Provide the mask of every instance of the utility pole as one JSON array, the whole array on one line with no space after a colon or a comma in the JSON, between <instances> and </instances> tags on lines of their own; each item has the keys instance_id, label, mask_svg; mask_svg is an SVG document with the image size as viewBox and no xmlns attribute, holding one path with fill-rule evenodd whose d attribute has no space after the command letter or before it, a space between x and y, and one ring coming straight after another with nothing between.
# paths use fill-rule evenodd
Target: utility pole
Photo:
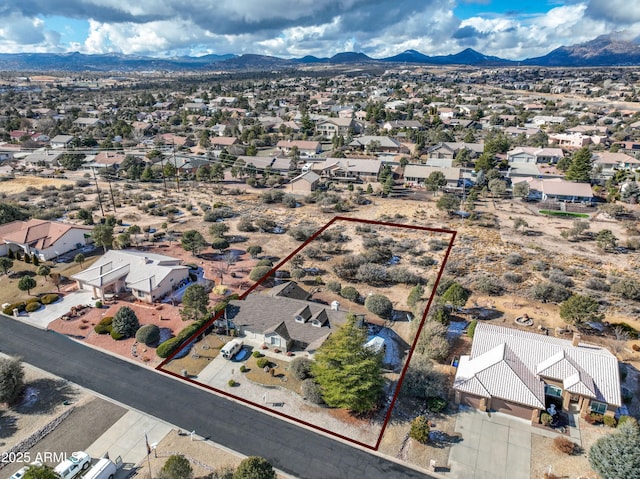
<instances>
[{"instance_id":1,"label":"utility pole","mask_svg":"<svg viewBox=\"0 0 640 479\"><path fill-rule=\"evenodd\" d=\"M98 199L102 215L104 219L105 215L101 197L101 193L99 188L97 179L94 168L91 168L93 175L95 183Z\"/></svg>"},{"instance_id":2,"label":"utility pole","mask_svg":"<svg viewBox=\"0 0 640 479\"><path fill-rule=\"evenodd\" d=\"M111 198L113 207L114 213L116 212L116 205L113 193L111 182L111 180L109 176L107 176L107 180L109 188Z\"/></svg>"},{"instance_id":3,"label":"utility pole","mask_svg":"<svg viewBox=\"0 0 640 479\"><path fill-rule=\"evenodd\" d=\"M164 156L161 152L160 157L161 170L164 188L165 194L166 197L168 195L166 179L164 171Z\"/></svg>"},{"instance_id":4,"label":"utility pole","mask_svg":"<svg viewBox=\"0 0 640 479\"><path fill-rule=\"evenodd\" d=\"M179 176L179 167L178 169L175 153L175 145L173 141L172 139L172 147L173 163L176 170L176 185L178 193L180 191Z\"/></svg>"}]
</instances>

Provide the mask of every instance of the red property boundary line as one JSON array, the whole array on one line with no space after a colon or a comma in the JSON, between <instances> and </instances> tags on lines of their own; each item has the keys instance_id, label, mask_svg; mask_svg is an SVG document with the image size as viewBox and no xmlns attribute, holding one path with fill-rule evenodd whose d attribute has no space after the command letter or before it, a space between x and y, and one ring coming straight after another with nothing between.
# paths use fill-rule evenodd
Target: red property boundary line
<instances>
[{"instance_id":1,"label":"red property boundary line","mask_svg":"<svg viewBox=\"0 0 640 479\"><path fill-rule=\"evenodd\" d=\"M433 288L425 309L423 316L408 354L392 399L388 407L379 436L374 446L356 440L336 432L267 407L255 402L213 387L164 369L165 365L173 359L179 352L207 329L216 320L223 314L223 310L219 312L192 335L180 347L157 366L156 370L179 379L204 388L221 395L281 417L356 445L374 451L378 451L383 436L398 398L400 390L419 337L435 295L436 290L442 276L457 234L454 230L390 223L379 221L336 216L311 236L275 266L244 293L238 298L243 300L286 263L326 230L337 222L347 222L368 224L376 226L394 227L436 233L449 234L451 237Z\"/></svg>"}]
</instances>

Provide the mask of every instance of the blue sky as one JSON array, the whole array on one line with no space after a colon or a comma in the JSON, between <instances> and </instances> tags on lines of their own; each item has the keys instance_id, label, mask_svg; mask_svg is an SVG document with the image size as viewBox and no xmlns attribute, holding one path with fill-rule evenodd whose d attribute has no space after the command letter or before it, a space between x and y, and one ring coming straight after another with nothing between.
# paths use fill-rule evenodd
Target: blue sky
<instances>
[{"instance_id":1,"label":"blue sky","mask_svg":"<svg viewBox=\"0 0 640 479\"><path fill-rule=\"evenodd\" d=\"M288 58L307 55L330 56L342 51L360 51L375 58L394 55L410 48L431 55L448 54L471 48L483 53L516 60L545 54L559 46L585 42L605 33L620 32L630 38L640 33L640 2L625 0L550 0L546 1L468 0L220 0L206 2L194 0L4 0L0 5L0 52L47 52L120 53L157 56L245 53L273 55Z\"/></svg>"}]
</instances>

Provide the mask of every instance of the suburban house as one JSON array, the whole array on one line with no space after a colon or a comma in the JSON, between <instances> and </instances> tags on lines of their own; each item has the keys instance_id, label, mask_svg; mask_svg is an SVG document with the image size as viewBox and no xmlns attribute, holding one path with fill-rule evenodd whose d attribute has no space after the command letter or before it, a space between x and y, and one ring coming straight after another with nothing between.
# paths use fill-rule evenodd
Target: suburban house
<instances>
[{"instance_id":1,"label":"suburban house","mask_svg":"<svg viewBox=\"0 0 640 479\"><path fill-rule=\"evenodd\" d=\"M136 298L147 303L155 302L185 283L189 277L189 267L181 264L182 260L163 255L129 250L110 250L90 267L72 276L80 289L93 291L93 297L104 299L106 293L117 293L130 290Z\"/></svg>"},{"instance_id":2,"label":"suburban house","mask_svg":"<svg viewBox=\"0 0 640 479\"><path fill-rule=\"evenodd\" d=\"M507 159L509 163L543 163L556 164L564 155L562 149L558 148L547 148L525 147L517 147L507 153Z\"/></svg>"},{"instance_id":3,"label":"suburban house","mask_svg":"<svg viewBox=\"0 0 640 479\"><path fill-rule=\"evenodd\" d=\"M346 138L351 133L360 131L356 122L351 118L327 118L316 122L316 129L317 133L330 139L337 136L342 136Z\"/></svg>"},{"instance_id":4,"label":"suburban house","mask_svg":"<svg viewBox=\"0 0 640 479\"><path fill-rule=\"evenodd\" d=\"M309 170L291 179L287 187L288 191L295 194L306 194L310 193L315 190L317 186L320 179L320 176L316 173L310 170Z\"/></svg>"},{"instance_id":5,"label":"suburban house","mask_svg":"<svg viewBox=\"0 0 640 479\"><path fill-rule=\"evenodd\" d=\"M407 150L397 140L384 136L364 136L353 139L349 144L350 147L362 150L368 150L382 152L387 152L400 153L403 149Z\"/></svg>"},{"instance_id":6,"label":"suburban house","mask_svg":"<svg viewBox=\"0 0 640 479\"><path fill-rule=\"evenodd\" d=\"M331 158L327 158L324 162L313 163L310 168L317 173L323 178L349 182L370 182L377 181L377 176L380 170L382 162L378 159Z\"/></svg>"},{"instance_id":7,"label":"suburban house","mask_svg":"<svg viewBox=\"0 0 640 479\"><path fill-rule=\"evenodd\" d=\"M447 159L455 159L460 150L465 149L469 150L471 158L475 158L484 152L484 145L479 143L453 142L441 142L427 149L427 154L428 158Z\"/></svg>"},{"instance_id":8,"label":"suburban house","mask_svg":"<svg viewBox=\"0 0 640 479\"><path fill-rule=\"evenodd\" d=\"M297 149L299 154L303 156L312 156L318 154L322 152L322 147L320 142L316 141L290 140L281 140L276 144L276 148L280 151L285 154L289 154L295 146Z\"/></svg>"},{"instance_id":9,"label":"suburban house","mask_svg":"<svg viewBox=\"0 0 640 479\"><path fill-rule=\"evenodd\" d=\"M591 412L613 416L616 410L622 404L618 362L615 356L605 348L580 342L580 335L575 333L573 341L490 324L479 322L475 331L470 355L461 357L454 382L455 402L481 410L501 412L523 418L537 423L540 415L553 403L558 409L580 411L582 415Z\"/></svg>"},{"instance_id":10,"label":"suburban house","mask_svg":"<svg viewBox=\"0 0 640 479\"><path fill-rule=\"evenodd\" d=\"M239 333L249 339L279 349L283 352L294 351L303 351L313 355L335 329L345 322L347 313L330 306L306 300L308 293L293 281L281 284L268 294L250 294L243 300L231 300L226 311L227 316Z\"/></svg>"},{"instance_id":11,"label":"suburban house","mask_svg":"<svg viewBox=\"0 0 640 479\"><path fill-rule=\"evenodd\" d=\"M616 170L629 170L633 171L640 168L640 161L634 157L622 152L598 152L593 155L594 163L594 168L598 169L603 176L611 176L615 175Z\"/></svg>"},{"instance_id":12,"label":"suburban house","mask_svg":"<svg viewBox=\"0 0 640 479\"><path fill-rule=\"evenodd\" d=\"M56 135L55 137L51 138L50 143L51 148L55 149L62 148L68 148L71 144L75 137L71 135Z\"/></svg>"},{"instance_id":13,"label":"suburban house","mask_svg":"<svg viewBox=\"0 0 640 479\"><path fill-rule=\"evenodd\" d=\"M30 255L36 255L42 261L49 260L81 247L86 244L93 228L89 226L74 225L58 222L33 219L26 221L15 221L0 225L0 257L8 254L9 250L16 251L21 251Z\"/></svg>"},{"instance_id":14,"label":"suburban house","mask_svg":"<svg viewBox=\"0 0 640 479\"><path fill-rule=\"evenodd\" d=\"M582 183L566 181L560 178L546 179L540 179L528 177L519 178L513 177L512 182L514 185L525 180L529 185L529 193L528 197L531 199L550 200L554 200L562 202L577 202L592 203L594 196L590 183Z\"/></svg>"},{"instance_id":15,"label":"suburban house","mask_svg":"<svg viewBox=\"0 0 640 479\"><path fill-rule=\"evenodd\" d=\"M449 168L444 168L431 166L412 164L408 164L404 170L404 178L407 183L424 186L425 181L433 172L441 172L444 176L447 182L446 187L458 187L461 177L460 172L460 168L451 167Z\"/></svg>"}]
</instances>

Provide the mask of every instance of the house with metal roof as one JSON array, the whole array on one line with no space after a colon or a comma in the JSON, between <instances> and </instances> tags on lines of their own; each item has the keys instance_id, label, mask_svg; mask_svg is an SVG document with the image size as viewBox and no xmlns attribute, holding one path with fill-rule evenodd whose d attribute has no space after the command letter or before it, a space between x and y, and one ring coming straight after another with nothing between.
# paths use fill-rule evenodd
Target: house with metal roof
<instances>
[{"instance_id":1,"label":"house with metal roof","mask_svg":"<svg viewBox=\"0 0 640 479\"><path fill-rule=\"evenodd\" d=\"M479 322L475 330L471 354L460 358L454 384L456 403L470 406L479 410L501 412L527 419L537 423L541 414L552 404L564 410L576 410L584 414L591 412L613 416L622 403L618 362L616 357L606 349L592 344L581 342L580 334L575 334L573 341L490 324Z\"/></svg>"},{"instance_id":2,"label":"house with metal roof","mask_svg":"<svg viewBox=\"0 0 640 479\"><path fill-rule=\"evenodd\" d=\"M189 278L189 267L182 264L182 260L163 255L131 250L110 250L105 254L90 267L72 276L80 289L93 290L93 297L105 299L105 294L129 291L139 300L150 303L160 299L177 288Z\"/></svg>"}]
</instances>

